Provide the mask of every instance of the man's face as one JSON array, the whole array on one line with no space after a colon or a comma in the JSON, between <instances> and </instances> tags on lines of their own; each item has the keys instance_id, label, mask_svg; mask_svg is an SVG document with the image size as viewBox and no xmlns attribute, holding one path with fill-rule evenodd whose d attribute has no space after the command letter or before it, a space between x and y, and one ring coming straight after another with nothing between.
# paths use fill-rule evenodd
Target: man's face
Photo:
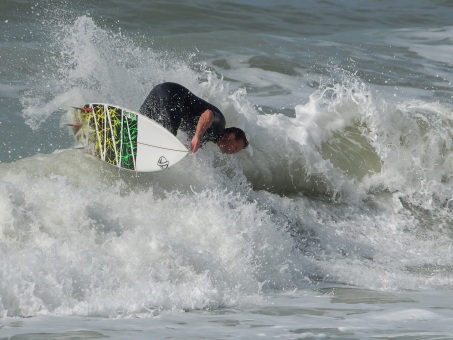
<instances>
[{"instance_id":1,"label":"man's face","mask_svg":"<svg viewBox=\"0 0 453 340\"><path fill-rule=\"evenodd\" d=\"M235 134L232 133L225 135L222 139L218 144L218 145L222 153L230 154L234 154L244 149L245 145L244 140L236 140L234 135Z\"/></svg>"}]
</instances>

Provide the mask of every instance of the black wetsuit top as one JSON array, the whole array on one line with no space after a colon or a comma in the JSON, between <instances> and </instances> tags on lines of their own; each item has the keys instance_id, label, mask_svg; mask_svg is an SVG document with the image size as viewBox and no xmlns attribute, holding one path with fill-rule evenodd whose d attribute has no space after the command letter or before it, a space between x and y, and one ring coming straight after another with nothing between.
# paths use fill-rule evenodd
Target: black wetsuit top
<instances>
[{"instance_id":1,"label":"black wetsuit top","mask_svg":"<svg viewBox=\"0 0 453 340\"><path fill-rule=\"evenodd\" d=\"M209 108L214 114L214 120L212 124L205 132L200 142L204 144L209 141L217 143L222 136L225 128L225 118L218 108L212 105L196 96L186 88L176 83L167 82L158 85L153 88L138 112L147 116L156 121L176 136L178 128L184 131L191 137L195 134L198 121L202 113Z\"/></svg>"}]
</instances>

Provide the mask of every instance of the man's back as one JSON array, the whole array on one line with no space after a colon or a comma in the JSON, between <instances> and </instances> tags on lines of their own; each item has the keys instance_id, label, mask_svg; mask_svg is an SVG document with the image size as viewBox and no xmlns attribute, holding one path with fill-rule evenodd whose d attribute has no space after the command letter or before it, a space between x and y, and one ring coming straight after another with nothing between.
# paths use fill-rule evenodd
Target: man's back
<instances>
[{"instance_id":1,"label":"man's back","mask_svg":"<svg viewBox=\"0 0 453 340\"><path fill-rule=\"evenodd\" d=\"M158 85L153 88L140 109L140 113L144 114L155 120L176 135L178 128L180 128L190 136L194 135L200 115L207 110L211 110L214 114L214 121L204 135L202 141L203 144L209 141L216 143L221 136L225 128L225 118L218 108L198 97L182 85L170 82L166 82Z\"/></svg>"}]
</instances>

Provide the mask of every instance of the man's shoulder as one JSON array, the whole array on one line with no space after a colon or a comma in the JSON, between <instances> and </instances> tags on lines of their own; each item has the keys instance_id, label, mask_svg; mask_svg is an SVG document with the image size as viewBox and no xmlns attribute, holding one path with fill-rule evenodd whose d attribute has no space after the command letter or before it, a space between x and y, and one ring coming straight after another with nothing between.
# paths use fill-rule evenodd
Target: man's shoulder
<instances>
[{"instance_id":1,"label":"man's shoulder","mask_svg":"<svg viewBox=\"0 0 453 340\"><path fill-rule=\"evenodd\" d=\"M217 109L218 110L212 110L214 115L214 120L213 124L216 124L220 126L224 126L222 127L225 128L225 118L221 111Z\"/></svg>"}]
</instances>

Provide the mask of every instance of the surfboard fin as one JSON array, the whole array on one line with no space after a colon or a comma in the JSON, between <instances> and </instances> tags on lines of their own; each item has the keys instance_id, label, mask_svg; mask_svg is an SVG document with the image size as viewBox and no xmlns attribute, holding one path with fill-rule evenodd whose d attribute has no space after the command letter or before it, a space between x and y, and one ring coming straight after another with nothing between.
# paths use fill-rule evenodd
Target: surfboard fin
<instances>
[{"instance_id":1,"label":"surfboard fin","mask_svg":"<svg viewBox=\"0 0 453 340\"><path fill-rule=\"evenodd\" d=\"M75 107L73 106L74 109L76 109L86 112L92 112L92 109L88 107L81 107L83 108L79 107Z\"/></svg>"}]
</instances>

